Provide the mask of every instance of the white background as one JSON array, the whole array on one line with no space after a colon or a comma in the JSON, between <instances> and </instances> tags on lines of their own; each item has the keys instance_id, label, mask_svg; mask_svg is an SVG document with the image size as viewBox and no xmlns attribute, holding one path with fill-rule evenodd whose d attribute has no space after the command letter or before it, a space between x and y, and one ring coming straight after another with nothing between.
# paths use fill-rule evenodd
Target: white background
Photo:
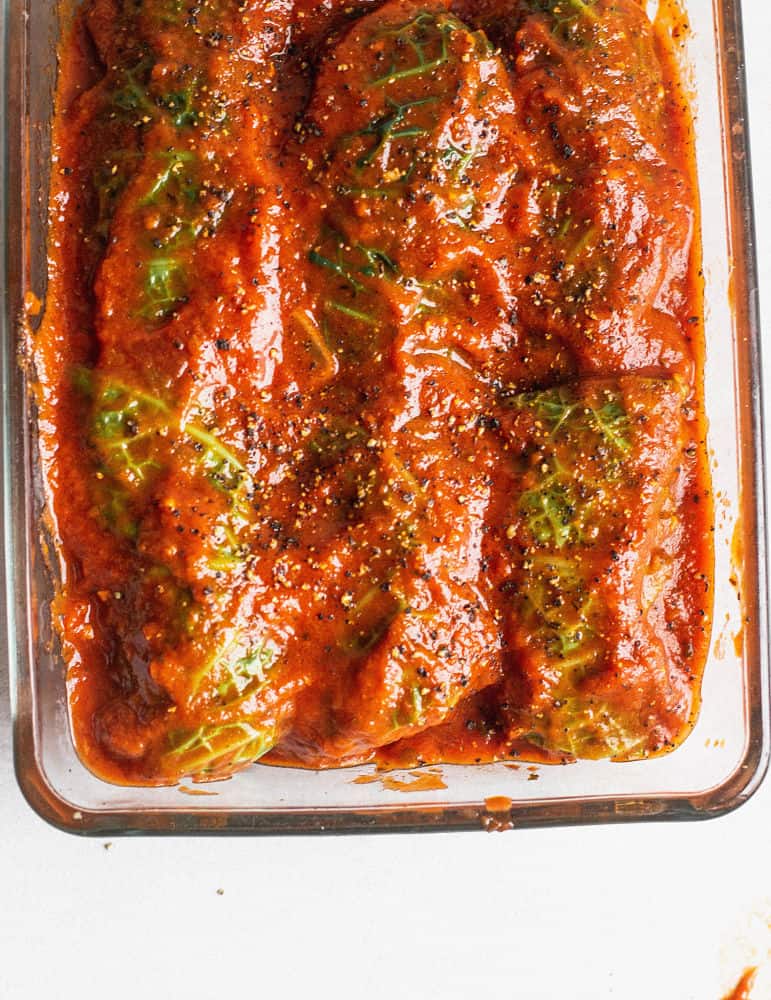
<instances>
[{"instance_id":1,"label":"white background","mask_svg":"<svg viewBox=\"0 0 771 1000\"><path fill-rule=\"evenodd\" d=\"M529 1000L718 1000L748 963L767 962L753 1000L771 1000L771 777L752 801L736 814L707 824L657 825L485 834L283 839L146 839L105 841L78 839L49 829L23 802L12 774L6 679L0 675L0 1000L212 1000L243 995L268 1000L391 1000L467 1000L484 996ZM771 10L766 0L744 0L762 296L765 316L771 316ZM766 392L771 397L771 341L767 341Z\"/></svg>"}]
</instances>

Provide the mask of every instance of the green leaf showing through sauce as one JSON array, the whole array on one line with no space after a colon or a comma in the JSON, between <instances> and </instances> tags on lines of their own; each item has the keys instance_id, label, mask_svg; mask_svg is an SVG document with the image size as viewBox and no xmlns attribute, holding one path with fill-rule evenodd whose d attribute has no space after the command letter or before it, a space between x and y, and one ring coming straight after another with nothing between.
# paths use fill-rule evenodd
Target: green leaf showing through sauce
<instances>
[{"instance_id":1,"label":"green leaf showing through sauce","mask_svg":"<svg viewBox=\"0 0 771 1000\"><path fill-rule=\"evenodd\" d=\"M520 610L533 633L539 637L547 654L559 662L560 671L574 679L577 671L584 673L597 662L603 650L596 640L596 631L592 623L597 610L592 590L582 576L579 562L569 557L562 558L543 555L529 560L520 588L521 605Z\"/></svg>"},{"instance_id":2,"label":"green leaf showing through sauce","mask_svg":"<svg viewBox=\"0 0 771 1000\"><path fill-rule=\"evenodd\" d=\"M617 514L635 480L627 475L629 454L633 447L632 426L620 388L590 380L578 387L566 386L516 397L514 405L532 413L535 419L529 451L523 461L524 491L518 502L519 517L514 537L523 532L522 557L510 584L522 651L533 660L553 703L553 711L534 713L527 723L540 744L553 750L585 757L624 756L646 742L636 718L625 718L623 713L582 693L583 681L606 666L606 608L597 595L598 552L602 561L604 533L618 524Z\"/></svg>"},{"instance_id":3,"label":"green leaf showing through sauce","mask_svg":"<svg viewBox=\"0 0 771 1000\"><path fill-rule=\"evenodd\" d=\"M177 200L184 200L193 203L197 200L200 188L190 177L183 176L185 164L193 164L196 159L195 154L185 150L168 150L155 153L160 160L165 161L165 165L150 188L140 202L140 205L157 204L162 195Z\"/></svg>"},{"instance_id":4,"label":"green leaf showing through sauce","mask_svg":"<svg viewBox=\"0 0 771 1000\"><path fill-rule=\"evenodd\" d=\"M465 25L454 17L446 15L437 15L425 12L399 27L378 34L382 37L394 37L397 41L396 50L406 53L412 64L406 66L394 63L388 73L372 81L370 86L377 88L386 86L397 81L425 75L447 63L449 57L448 44L448 37L451 32L457 30L467 31Z\"/></svg>"},{"instance_id":5,"label":"green leaf showing through sauce","mask_svg":"<svg viewBox=\"0 0 771 1000\"><path fill-rule=\"evenodd\" d=\"M555 388L532 396L520 397L526 405L535 410L540 418L546 423L551 435L555 436L568 419L572 418L578 403L572 391L562 388Z\"/></svg>"},{"instance_id":6,"label":"green leaf showing through sauce","mask_svg":"<svg viewBox=\"0 0 771 1000\"><path fill-rule=\"evenodd\" d=\"M436 103L438 97L424 97L401 103L394 102L391 98L386 98L386 103L392 110L376 119L363 129L349 137L373 135L375 141L371 149L357 160L357 167L362 168L371 164L376 157L388 143L401 139L418 137L427 133L427 129L420 126L408 126L400 128L403 124L407 114L411 109L429 104Z\"/></svg>"},{"instance_id":7,"label":"green leaf showing through sauce","mask_svg":"<svg viewBox=\"0 0 771 1000\"><path fill-rule=\"evenodd\" d=\"M392 713L391 722L392 729L396 731L408 727L412 727L422 724L424 716L424 699L419 685L414 684L406 688L401 702L398 708Z\"/></svg>"},{"instance_id":8,"label":"green leaf showing through sauce","mask_svg":"<svg viewBox=\"0 0 771 1000\"><path fill-rule=\"evenodd\" d=\"M385 251L357 244L356 249L360 251L366 259L367 263L364 267L360 268L361 273L369 277L383 277L387 271L392 276L399 274L399 269L397 265Z\"/></svg>"},{"instance_id":9,"label":"green leaf showing through sauce","mask_svg":"<svg viewBox=\"0 0 771 1000\"><path fill-rule=\"evenodd\" d=\"M539 733L542 743L546 743L552 750L587 759L596 759L630 755L644 746L648 735L646 731L640 732L639 722L633 719L625 720L623 711L600 699L578 695L574 695L556 700L551 719L543 721L543 731Z\"/></svg>"},{"instance_id":10,"label":"green leaf showing through sauce","mask_svg":"<svg viewBox=\"0 0 771 1000\"><path fill-rule=\"evenodd\" d=\"M476 148L466 151L450 143L447 149L440 153L440 160L445 168L451 172L447 182L448 197L454 207L444 218L467 231L474 231L471 222L476 206L476 198L467 171L473 162L480 154Z\"/></svg>"},{"instance_id":11,"label":"green leaf showing through sauce","mask_svg":"<svg viewBox=\"0 0 771 1000\"><path fill-rule=\"evenodd\" d=\"M181 262L173 256L158 256L147 262L146 269L146 279L144 288L145 302L141 310L141 315L148 319L159 320L167 318L187 297L187 283L185 269Z\"/></svg>"},{"instance_id":12,"label":"green leaf showing through sauce","mask_svg":"<svg viewBox=\"0 0 771 1000\"><path fill-rule=\"evenodd\" d=\"M333 300L328 300L324 303L326 308L362 323L365 325L374 327L378 325L378 321L376 317L362 311Z\"/></svg>"},{"instance_id":13,"label":"green leaf showing through sauce","mask_svg":"<svg viewBox=\"0 0 771 1000\"><path fill-rule=\"evenodd\" d=\"M543 15L549 18L549 26L554 37L564 44L586 47L593 44L595 28L602 25L602 17L605 11L595 10L596 0L521 0L523 14ZM605 10L614 10L611 6Z\"/></svg>"},{"instance_id":14,"label":"green leaf showing through sauce","mask_svg":"<svg viewBox=\"0 0 771 1000\"><path fill-rule=\"evenodd\" d=\"M519 537L525 553L512 583L516 613L529 634L528 645L535 641L543 656L559 671L553 694L557 700L573 691L578 681L604 663L604 644L601 638L603 609L596 604L591 578L593 552L619 489L625 489L624 462L632 446L630 421L619 388L587 382L580 391L570 385L514 398L514 406L532 412L536 419L530 451L523 464L524 489L517 504L518 516L513 537Z\"/></svg>"},{"instance_id":15,"label":"green leaf showing through sauce","mask_svg":"<svg viewBox=\"0 0 771 1000\"><path fill-rule=\"evenodd\" d=\"M544 13L552 15L554 22L554 30L566 40L579 22L583 19L591 23L599 21L598 12L593 9L595 0L526 0L529 10L534 13Z\"/></svg>"},{"instance_id":16,"label":"green leaf showing through sauce","mask_svg":"<svg viewBox=\"0 0 771 1000\"><path fill-rule=\"evenodd\" d=\"M225 703L230 703L234 700L257 690L267 682L267 672L274 663L275 651L264 642L252 643L240 631L236 631L218 648L203 663L190 677L190 692L195 697L202 689L207 680L213 682L220 697Z\"/></svg>"},{"instance_id":17,"label":"green leaf showing through sauce","mask_svg":"<svg viewBox=\"0 0 771 1000\"><path fill-rule=\"evenodd\" d=\"M197 237L202 227L202 212L196 212L201 188L196 177L197 170L195 154L185 150L170 149L152 155L164 164L137 205L140 209L155 205L165 211L160 223L154 230L151 243L152 252L145 266L145 278L139 315L157 322L168 318L187 297L188 283L186 269L180 257L180 250Z\"/></svg>"},{"instance_id":18,"label":"green leaf showing through sauce","mask_svg":"<svg viewBox=\"0 0 771 1000\"><path fill-rule=\"evenodd\" d=\"M546 425L551 437L556 439L560 436L573 439L575 445L579 445L582 435L596 435L622 455L631 449L630 424L621 393L617 390L607 389L603 391L602 405L596 405L579 398L572 387L558 387L534 394L522 394L514 399L515 404L534 410Z\"/></svg>"},{"instance_id":19,"label":"green leaf showing through sauce","mask_svg":"<svg viewBox=\"0 0 771 1000\"><path fill-rule=\"evenodd\" d=\"M195 125L199 123L200 113L194 102L192 86L182 90L169 93L162 98L160 103L170 114L172 122L176 127L180 128L190 125Z\"/></svg>"},{"instance_id":20,"label":"green leaf showing through sauce","mask_svg":"<svg viewBox=\"0 0 771 1000\"><path fill-rule=\"evenodd\" d=\"M157 111L157 107L149 96L145 82L152 64L150 58L144 57L135 66L122 70L119 80L120 86L108 95L111 108L122 112L141 116L150 120Z\"/></svg>"},{"instance_id":21,"label":"green leaf showing through sauce","mask_svg":"<svg viewBox=\"0 0 771 1000\"><path fill-rule=\"evenodd\" d=\"M558 0L528 0L529 5L533 10L560 15L571 10L575 13L583 15L596 20L598 15L592 8L593 0Z\"/></svg>"},{"instance_id":22,"label":"green leaf showing through sauce","mask_svg":"<svg viewBox=\"0 0 771 1000\"><path fill-rule=\"evenodd\" d=\"M562 548L575 538L577 533L575 525L578 501L572 486L572 480L559 471L552 471L541 483L537 489L529 490L522 495L519 507L526 520L528 529L539 544Z\"/></svg>"},{"instance_id":23,"label":"green leaf showing through sauce","mask_svg":"<svg viewBox=\"0 0 771 1000\"><path fill-rule=\"evenodd\" d=\"M232 451L224 445L222 441L214 434L206 430L196 423L186 423L183 428L186 433L197 442L203 446L203 460L207 463L207 467L217 472L221 472L224 467L241 473L245 473L245 467Z\"/></svg>"},{"instance_id":24,"label":"green leaf showing through sauce","mask_svg":"<svg viewBox=\"0 0 771 1000\"><path fill-rule=\"evenodd\" d=\"M147 393L131 390L118 383L107 383L99 394L94 414L93 427L94 440L108 468L113 472L124 475L132 485L142 484L152 471L157 471L161 466L154 453L153 443L158 430L167 424L169 409L163 401Z\"/></svg>"},{"instance_id":25,"label":"green leaf showing through sauce","mask_svg":"<svg viewBox=\"0 0 771 1000\"><path fill-rule=\"evenodd\" d=\"M593 397L579 398L571 387L559 387L545 392L518 396L514 404L533 410L546 431L545 439L538 442L545 453L529 475L537 481L521 495L519 509L529 533L538 545L561 549L571 544L582 544L591 540L596 500L608 490L618 474L621 461L631 448L629 419L618 390L604 389L599 400ZM586 456L592 456L591 467L587 466Z\"/></svg>"},{"instance_id":26,"label":"green leaf showing through sauce","mask_svg":"<svg viewBox=\"0 0 771 1000\"><path fill-rule=\"evenodd\" d=\"M96 390L94 373L87 369L77 369L77 378L85 387L83 391L95 399L92 423L93 442L104 464L98 493L105 520L127 537L136 537L136 524L129 530L117 527L129 525L127 488L133 493L145 486L150 477L164 467L174 440L169 431L178 431L192 442L198 468L212 485L228 497L228 509L222 513L217 529L221 537L211 561L212 568L219 571L231 569L244 562L244 547L241 533L253 520L249 497L254 484L241 460L216 434L195 421L181 423L173 408L163 400L142 390L109 381Z\"/></svg>"},{"instance_id":27,"label":"green leaf showing through sauce","mask_svg":"<svg viewBox=\"0 0 771 1000\"><path fill-rule=\"evenodd\" d=\"M257 728L246 721L221 725L207 724L192 730L180 730L170 734L169 739L170 749L163 754L161 761L163 770L176 777L188 775L224 772L255 762L274 746L276 739L275 728Z\"/></svg>"},{"instance_id":28,"label":"green leaf showing through sauce","mask_svg":"<svg viewBox=\"0 0 771 1000\"><path fill-rule=\"evenodd\" d=\"M331 466L339 461L347 449L360 446L368 436L364 428L356 424L343 421L323 425L316 435L309 439L307 447L318 463L325 466Z\"/></svg>"},{"instance_id":29,"label":"green leaf showing through sauce","mask_svg":"<svg viewBox=\"0 0 771 1000\"><path fill-rule=\"evenodd\" d=\"M629 418L618 396L610 398L601 408L590 408L591 420L601 436L619 452L628 452L631 447Z\"/></svg>"},{"instance_id":30,"label":"green leaf showing through sauce","mask_svg":"<svg viewBox=\"0 0 771 1000\"><path fill-rule=\"evenodd\" d=\"M133 542L137 539L139 528L137 521L131 510L129 498L126 490L119 483L114 480L106 468L97 470L93 491L96 505L101 517L109 529L116 535Z\"/></svg>"},{"instance_id":31,"label":"green leaf showing through sauce","mask_svg":"<svg viewBox=\"0 0 771 1000\"><path fill-rule=\"evenodd\" d=\"M320 244L309 252L308 258L311 263L343 278L355 296L367 291L358 276L381 279L398 277L399 271L398 265L386 251L379 248L359 244L348 246L344 237L333 229L325 227ZM326 250L322 253L322 246L330 240L335 246L333 259Z\"/></svg>"},{"instance_id":32,"label":"green leaf showing through sauce","mask_svg":"<svg viewBox=\"0 0 771 1000\"><path fill-rule=\"evenodd\" d=\"M440 154L440 158L446 168L454 170L458 179L462 176L476 154L474 150L467 152L459 148L452 144Z\"/></svg>"},{"instance_id":33,"label":"green leaf showing through sauce","mask_svg":"<svg viewBox=\"0 0 771 1000\"><path fill-rule=\"evenodd\" d=\"M210 186L207 190L207 205L200 203L204 187L200 178L201 167L194 153L186 149L169 148L149 152L143 164L138 161L130 170L122 154L109 157L105 168L96 173L94 182L99 208L99 229L103 236L107 235L118 197L125 189L129 176L158 160L163 164L148 185L145 195L128 206L133 211L157 206L164 213L148 231L147 242L151 253L144 268L144 280L137 294L140 300L136 308L136 314L155 323L166 319L187 299L188 279L179 251L193 242L202 231L213 232L232 194ZM112 93L109 108L136 114L140 119L133 124L147 124L156 120L160 110L177 129L200 122L200 112L194 105L194 82L153 98L145 81L152 65L151 57L145 57L132 68L123 72L120 87ZM125 155L139 161L140 152Z\"/></svg>"},{"instance_id":34,"label":"green leaf showing through sauce","mask_svg":"<svg viewBox=\"0 0 771 1000\"><path fill-rule=\"evenodd\" d=\"M141 293L142 303L138 314L153 321L165 320L186 300L189 285L185 261L200 235L212 236L233 194L232 190L213 187L200 178L201 166L195 154L185 150L171 149L153 154L153 159L161 161L163 165L151 182L145 194L136 204L145 222L148 216L147 207L152 206L161 210L146 238L150 253L145 269L146 277Z\"/></svg>"},{"instance_id":35,"label":"green leaf showing through sauce","mask_svg":"<svg viewBox=\"0 0 771 1000\"><path fill-rule=\"evenodd\" d=\"M217 690L221 698L226 702L230 701L247 693L251 694L255 689L254 681L257 681L258 689L267 683L267 672L273 663L274 659L274 651L263 644L259 644L244 656L240 658L231 665L224 665L228 675L219 685Z\"/></svg>"},{"instance_id":36,"label":"green leaf showing through sauce","mask_svg":"<svg viewBox=\"0 0 771 1000\"><path fill-rule=\"evenodd\" d=\"M342 277L350 286L354 293L358 293L364 291L364 286L351 273L347 266L341 260L333 260L323 255L314 249L309 252L308 257L309 261L317 266L324 268Z\"/></svg>"},{"instance_id":37,"label":"green leaf showing through sauce","mask_svg":"<svg viewBox=\"0 0 771 1000\"><path fill-rule=\"evenodd\" d=\"M216 547L208 563L209 567L217 573L229 572L243 566L250 552L244 541L243 534L253 521L254 511L250 501L255 485L245 466L231 449L225 445L215 433L206 429L197 422L187 422L180 429L193 440L199 465L213 487L227 496L228 508L220 517L213 535Z\"/></svg>"},{"instance_id":38,"label":"green leaf showing through sauce","mask_svg":"<svg viewBox=\"0 0 771 1000\"><path fill-rule=\"evenodd\" d=\"M345 622L348 633L342 644L343 649L352 656L359 656L373 649L384 636L393 622L405 609L407 605L402 595L383 587L388 585L384 583L370 588L348 611Z\"/></svg>"}]
</instances>

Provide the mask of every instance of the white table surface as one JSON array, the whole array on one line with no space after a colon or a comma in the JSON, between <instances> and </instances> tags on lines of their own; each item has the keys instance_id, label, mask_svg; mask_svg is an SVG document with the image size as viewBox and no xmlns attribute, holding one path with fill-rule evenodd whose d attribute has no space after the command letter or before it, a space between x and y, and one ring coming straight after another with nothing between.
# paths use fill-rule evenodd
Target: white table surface
<instances>
[{"instance_id":1,"label":"white table surface","mask_svg":"<svg viewBox=\"0 0 771 1000\"><path fill-rule=\"evenodd\" d=\"M656 825L483 834L282 839L117 839L110 845L57 833L33 814L20 795L12 772L6 678L0 677L0 1000L212 1000L219 997L327 1000L465 1000L487 996L521 1000L717 1000L748 963L768 962L755 994L756 1000L771 999L771 777L752 801L733 815L704 824ZM744 0L762 290L766 316L771 315L771 10L766 0ZM766 388L771 397L771 343L769 339Z\"/></svg>"}]
</instances>

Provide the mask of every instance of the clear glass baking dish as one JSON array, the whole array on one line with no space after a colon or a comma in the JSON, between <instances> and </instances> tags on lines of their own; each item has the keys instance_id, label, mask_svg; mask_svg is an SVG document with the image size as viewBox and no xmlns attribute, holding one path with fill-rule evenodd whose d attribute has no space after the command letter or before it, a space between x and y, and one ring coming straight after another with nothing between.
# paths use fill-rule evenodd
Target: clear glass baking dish
<instances>
[{"instance_id":1,"label":"clear glass baking dish","mask_svg":"<svg viewBox=\"0 0 771 1000\"><path fill-rule=\"evenodd\" d=\"M680 0L693 29L682 41L682 57L696 112L696 137L703 219L707 339L706 397L717 512L715 630L704 682L702 711L697 727L683 746L666 757L637 763L581 762L567 767L447 766L422 774L392 775L389 789L366 768L313 772L255 765L229 780L206 786L157 789L117 787L97 779L80 763L70 739L62 664L47 613L53 586L46 565L46 539L36 458L35 427L20 350L26 323L35 323L30 306L45 298L48 147L59 25L57 0L6 0L3 23L6 98L2 140L5 305L0 353L2 384L2 461L5 621L0 647L10 666L16 771L24 795L39 814L63 830L87 834L170 833L281 833L474 829L637 820L692 819L718 816L746 801L762 781L769 759L769 679L760 353L755 256L739 0Z\"/></svg>"}]
</instances>

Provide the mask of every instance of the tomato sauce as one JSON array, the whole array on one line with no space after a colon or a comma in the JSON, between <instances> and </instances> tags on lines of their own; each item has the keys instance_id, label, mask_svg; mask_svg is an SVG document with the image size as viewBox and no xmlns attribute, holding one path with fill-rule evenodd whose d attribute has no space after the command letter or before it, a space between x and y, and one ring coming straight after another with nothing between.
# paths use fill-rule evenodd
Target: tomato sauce
<instances>
[{"instance_id":1,"label":"tomato sauce","mask_svg":"<svg viewBox=\"0 0 771 1000\"><path fill-rule=\"evenodd\" d=\"M506 759L641 758L674 748L693 725L710 630L712 514L701 393L703 351L697 202L689 115L665 41L636 0L275 0L88 0L62 46L53 150L48 288L44 322L33 338L42 468L62 581L54 609L66 665L72 729L82 760L108 781L145 784L222 776L255 761L318 768L373 761L387 767Z\"/></svg>"},{"instance_id":2,"label":"tomato sauce","mask_svg":"<svg viewBox=\"0 0 771 1000\"><path fill-rule=\"evenodd\" d=\"M746 969L736 987L723 999L726 1000L751 1000L752 991L756 981L758 971L756 967Z\"/></svg>"}]
</instances>

